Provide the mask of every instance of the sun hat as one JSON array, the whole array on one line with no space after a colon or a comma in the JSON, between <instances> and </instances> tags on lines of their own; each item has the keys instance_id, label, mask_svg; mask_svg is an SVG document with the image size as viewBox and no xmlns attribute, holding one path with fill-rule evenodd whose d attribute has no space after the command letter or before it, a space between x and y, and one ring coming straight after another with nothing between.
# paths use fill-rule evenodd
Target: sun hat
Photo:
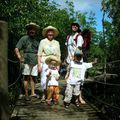
<instances>
[{"instance_id":1,"label":"sun hat","mask_svg":"<svg viewBox=\"0 0 120 120\"><path fill-rule=\"evenodd\" d=\"M44 28L42 32L42 34L45 38L46 36L46 35L49 30L53 30L54 32L54 37L57 37L59 33L58 29L52 26L47 26L49 27Z\"/></svg>"},{"instance_id":2,"label":"sun hat","mask_svg":"<svg viewBox=\"0 0 120 120\"><path fill-rule=\"evenodd\" d=\"M26 30L30 30L28 29L34 28L38 30L40 27L40 26L33 22L28 23L30 24L26 24L26 27L25 25Z\"/></svg>"},{"instance_id":3,"label":"sun hat","mask_svg":"<svg viewBox=\"0 0 120 120\"><path fill-rule=\"evenodd\" d=\"M47 65L51 64L52 61L56 62L55 63L55 65L60 65L61 61L56 57L55 56L52 56L48 57L45 61L45 62Z\"/></svg>"}]
</instances>

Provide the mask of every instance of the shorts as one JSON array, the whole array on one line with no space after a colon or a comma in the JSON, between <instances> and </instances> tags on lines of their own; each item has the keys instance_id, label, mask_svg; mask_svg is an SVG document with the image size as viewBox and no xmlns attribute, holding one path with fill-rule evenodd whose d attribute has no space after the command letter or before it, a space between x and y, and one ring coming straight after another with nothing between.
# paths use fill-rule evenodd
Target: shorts
<instances>
[{"instance_id":1,"label":"shorts","mask_svg":"<svg viewBox=\"0 0 120 120\"><path fill-rule=\"evenodd\" d=\"M38 65L32 66L33 65L24 64L24 66L22 74L25 75L38 76Z\"/></svg>"}]
</instances>

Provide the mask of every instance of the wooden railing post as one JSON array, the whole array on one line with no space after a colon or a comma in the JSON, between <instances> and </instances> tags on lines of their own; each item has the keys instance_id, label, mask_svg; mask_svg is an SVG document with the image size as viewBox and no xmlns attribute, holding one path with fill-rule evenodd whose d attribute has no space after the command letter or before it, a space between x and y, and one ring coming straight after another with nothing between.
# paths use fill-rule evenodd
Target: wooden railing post
<instances>
[{"instance_id":1,"label":"wooden railing post","mask_svg":"<svg viewBox=\"0 0 120 120\"><path fill-rule=\"evenodd\" d=\"M8 43L8 26L6 22L4 21L0 21L0 120L9 120L9 116L8 112L9 114L8 99L8 71L7 66L8 68L7 63L7 59Z\"/></svg>"}]
</instances>

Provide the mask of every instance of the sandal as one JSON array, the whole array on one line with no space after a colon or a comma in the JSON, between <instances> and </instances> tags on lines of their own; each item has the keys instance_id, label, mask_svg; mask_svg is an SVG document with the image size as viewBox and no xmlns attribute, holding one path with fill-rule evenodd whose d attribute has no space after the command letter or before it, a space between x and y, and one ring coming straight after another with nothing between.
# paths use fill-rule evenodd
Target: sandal
<instances>
[{"instance_id":1,"label":"sandal","mask_svg":"<svg viewBox=\"0 0 120 120\"><path fill-rule=\"evenodd\" d=\"M79 107L80 105L78 101L75 102L76 107Z\"/></svg>"},{"instance_id":2,"label":"sandal","mask_svg":"<svg viewBox=\"0 0 120 120\"><path fill-rule=\"evenodd\" d=\"M29 96L25 96L25 101L30 101L31 100Z\"/></svg>"},{"instance_id":3,"label":"sandal","mask_svg":"<svg viewBox=\"0 0 120 120\"><path fill-rule=\"evenodd\" d=\"M46 100L47 105L49 106L53 105L51 103L51 100Z\"/></svg>"},{"instance_id":4,"label":"sandal","mask_svg":"<svg viewBox=\"0 0 120 120\"><path fill-rule=\"evenodd\" d=\"M54 99L53 102L55 105L58 105L59 103L58 99Z\"/></svg>"},{"instance_id":5,"label":"sandal","mask_svg":"<svg viewBox=\"0 0 120 120\"><path fill-rule=\"evenodd\" d=\"M39 98L39 95L35 94L30 96L34 98Z\"/></svg>"},{"instance_id":6,"label":"sandal","mask_svg":"<svg viewBox=\"0 0 120 120\"><path fill-rule=\"evenodd\" d=\"M54 104L57 105L60 103L57 101L55 101Z\"/></svg>"},{"instance_id":7,"label":"sandal","mask_svg":"<svg viewBox=\"0 0 120 120\"><path fill-rule=\"evenodd\" d=\"M68 108L70 104L71 103L68 103L64 102L65 109L66 108Z\"/></svg>"},{"instance_id":8,"label":"sandal","mask_svg":"<svg viewBox=\"0 0 120 120\"><path fill-rule=\"evenodd\" d=\"M41 102L45 102L46 101L45 96L44 94L41 99Z\"/></svg>"}]
</instances>

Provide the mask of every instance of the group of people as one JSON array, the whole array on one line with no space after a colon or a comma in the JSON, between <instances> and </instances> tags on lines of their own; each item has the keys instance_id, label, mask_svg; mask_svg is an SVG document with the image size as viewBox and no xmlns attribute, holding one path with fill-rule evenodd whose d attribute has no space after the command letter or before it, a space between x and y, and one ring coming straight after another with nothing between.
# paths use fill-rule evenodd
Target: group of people
<instances>
[{"instance_id":1,"label":"group of people","mask_svg":"<svg viewBox=\"0 0 120 120\"><path fill-rule=\"evenodd\" d=\"M41 81L42 96L41 99L42 103L43 101L47 103L49 105L51 105L51 100L53 100L55 105L59 103L59 79L60 75L59 73L61 61L61 55L60 46L59 42L54 38L57 37L59 33L58 29L52 26L49 26L43 29L42 34L44 38L39 43L37 39L37 36L40 26L35 23L30 22L32 23L30 23L26 25L27 35L23 36L18 42L16 46L15 51L16 55L20 62L24 64L24 67L22 72L24 79L23 84L24 82L25 100L30 100L30 98L28 94L28 83L30 80L31 92L31 97L37 97L37 95L35 92L35 84L36 78L39 72L41 77L40 79ZM67 73L65 77L66 83L67 84L65 92L64 103L65 107L69 107L73 94L75 99L75 104L78 108L79 104L79 100L82 104L86 102L82 99L81 90L82 89L80 89L83 84L85 73L87 69L92 67L92 64L94 64L97 62L96 58L93 62L89 63L84 63L83 58L84 54L82 51L82 47L84 43L84 41L81 35L80 27L78 23L72 23L71 26L72 34L67 36L67 40L66 43L68 50L68 56L66 60L66 64L68 64L68 69Z\"/></svg>"}]
</instances>

